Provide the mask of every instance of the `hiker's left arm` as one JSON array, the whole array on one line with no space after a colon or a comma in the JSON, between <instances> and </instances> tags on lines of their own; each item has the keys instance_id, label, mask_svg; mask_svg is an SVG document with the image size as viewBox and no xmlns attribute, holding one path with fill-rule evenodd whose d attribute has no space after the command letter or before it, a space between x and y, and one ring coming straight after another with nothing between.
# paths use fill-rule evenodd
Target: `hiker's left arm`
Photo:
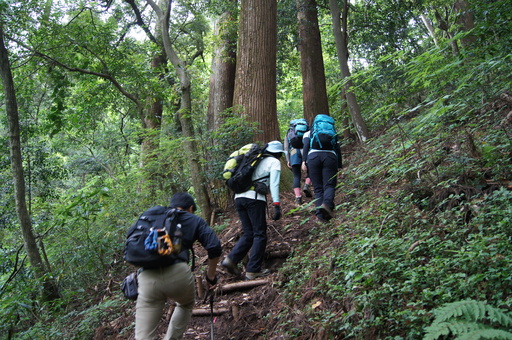
<instances>
[{"instance_id":1,"label":"hiker's left arm","mask_svg":"<svg viewBox=\"0 0 512 340\"><path fill-rule=\"evenodd\" d=\"M206 275L207 275L208 283L212 284L210 285L215 285L217 280L216 279L216 270L218 262L219 262L220 257L221 256L209 259L208 260L208 267Z\"/></svg>"},{"instance_id":2,"label":"hiker's left arm","mask_svg":"<svg viewBox=\"0 0 512 340\"><path fill-rule=\"evenodd\" d=\"M280 202L279 193L280 172L281 171L275 169L270 171L269 187L273 203L277 203Z\"/></svg>"},{"instance_id":3,"label":"hiker's left arm","mask_svg":"<svg viewBox=\"0 0 512 340\"><path fill-rule=\"evenodd\" d=\"M342 167L342 158L341 149L339 143L337 142L335 146L335 151L337 156L338 168L339 169L343 168Z\"/></svg>"}]
</instances>

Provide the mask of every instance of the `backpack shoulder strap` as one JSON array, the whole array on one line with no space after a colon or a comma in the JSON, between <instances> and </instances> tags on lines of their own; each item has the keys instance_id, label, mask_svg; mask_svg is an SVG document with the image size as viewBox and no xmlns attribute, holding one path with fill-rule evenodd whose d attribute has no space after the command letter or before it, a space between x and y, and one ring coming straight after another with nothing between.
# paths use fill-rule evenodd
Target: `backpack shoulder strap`
<instances>
[{"instance_id":1,"label":"backpack shoulder strap","mask_svg":"<svg viewBox=\"0 0 512 340\"><path fill-rule=\"evenodd\" d=\"M177 224L177 217L176 208L170 208L168 209L167 209L163 217L164 219L163 224L164 222L164 227L167 231L170 234L172 230L171 228L172 226Z\"/></svg>"}]
</instances>

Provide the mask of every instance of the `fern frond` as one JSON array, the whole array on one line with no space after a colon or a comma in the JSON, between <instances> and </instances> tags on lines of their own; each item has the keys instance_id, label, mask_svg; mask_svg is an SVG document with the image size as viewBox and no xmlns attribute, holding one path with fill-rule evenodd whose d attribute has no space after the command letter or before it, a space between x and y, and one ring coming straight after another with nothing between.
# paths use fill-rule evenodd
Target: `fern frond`
<instances>
[{"instance_id":1,"label":"fern frond","mask_svg":"<svg viewBox=\"0 0 512 340\"><path fill-rule=\"evenodd\" d=\"M447 322L435 322L431 324L431 325L425 328L426 333L423 339L424 340L435 340L444 335L448 335L450 334L450 330Z\"/></svg>"},{"instance_id":2,"label":"fern frond","mask_svg":"<svg viewBox=\"0 0 512 340\"><path fill-rule=\"evenodd\" d=\"M456 339L511 339L512 333L499 329L500 328L510 329L512 325L512 317L500 309L489 305L485 302L470 300L464 300L446 304L435 310L434 309L435 319L431 325L425 328L425 335L424 340L435 340L444 335L449 335L460 336ZM489 320L492 326L498 326L494 328L489 325Z\"/></svg>"},{"instance_id":3,"label":"fern frond","mask_svg":"<svg viewBox=\"0 0 512 340\"><path fill-rule=\"evenodd\" d=\"M438 339L442 335L454 335L467 334L484 329L489 328L482 324L469 321L461 321L453 320L448 322L442 322L438 323L435 320L433 324L425 329L426 333L424 340L433 340Z\"/></svg>"},{"instance_id":4,"label":"fern frond","mask_svg":"<svg viewBox=\"0 0 512 340\"><path fill-rule=\"evenodd\" d=\"M487 306L488 319L493 323L497 323L505 327L512 328L512 316L511 316L507 314L502 310L491 306Z\"/></svg>"},{"instance_id":5,"label":"fern frond","mask_svg":"<svg viewBox=\"0 0 512 340\"><path fill-rule=\"evenodd\" d=\"M468 320L473 320L473 321L482 319L485 315L486 307L488 306L484 302L472 300L463 300L455 302L446 304L439 308L434 311L434 313L438 322L442 322L450 319L455 318L462 316Z\"/></svg>"},{"instance_id":6,"label":"fern frond","mask_svg":"<svg viewBox=\"0 0 512 340\"><path fill-rule=\"evenodd\" d=\"M470 333L464 334L458 337L457 336L457 340L472 340L489 339L512 340L512 333L507 331L494 329L485 329L483 330L478 330Z\"/></svg>"}]
</instances>

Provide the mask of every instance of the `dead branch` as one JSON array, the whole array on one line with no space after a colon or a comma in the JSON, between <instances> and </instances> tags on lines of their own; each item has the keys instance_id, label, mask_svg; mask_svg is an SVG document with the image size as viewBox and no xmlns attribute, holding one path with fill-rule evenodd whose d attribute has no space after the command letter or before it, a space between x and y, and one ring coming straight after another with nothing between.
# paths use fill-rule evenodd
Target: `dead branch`
<instances>
[{"instance_id":1,"label":"dead branch","mask_svg":"<svg viewBox=\"0 0 512 340\"><path fill-rule=\"evenodd\" d=\"M422 241L423 240L419 240L415 242L409 247L408 252L412 252Z\"/></svg>"},{"instance_id":2,"label":"dead branch","mask_svg":"<svg viewBox=\"0 0 512 340\"><path fill-rule=\"evenodd\" d=\"M270 281L263 279L259 279L261 280L256 280L244 281L228 284L222 286L218 288L221 293L227 293L233 291L239 290L248 289L267 284Z\"/></svg>"},{"instance_id":3,"label":"dead branch","mask_svg":"<svg viewBox=\"0 0 512 340\"><path fill-rule=\"evenodd\" d=\"M210 316L211 314L211 310L209 309L195 309L192 311L192 315L195 316ZM230 312L229 311L229 309L225 308L214 308L213 311L213 315L219 315Z\"/></svg>"},{"instance_id":4,"label":"dead branch","mask_svg":"<svg viewBox=\"0 0 512 340\"><path fill-rule=\"evenodd\" d=\"M265 257L266 259L279 258L285 258L289 256L290 252L290 250L288 249L280 249L282 250L278 250L270 251L265 253Z\"/></svg>"}]
</instances>

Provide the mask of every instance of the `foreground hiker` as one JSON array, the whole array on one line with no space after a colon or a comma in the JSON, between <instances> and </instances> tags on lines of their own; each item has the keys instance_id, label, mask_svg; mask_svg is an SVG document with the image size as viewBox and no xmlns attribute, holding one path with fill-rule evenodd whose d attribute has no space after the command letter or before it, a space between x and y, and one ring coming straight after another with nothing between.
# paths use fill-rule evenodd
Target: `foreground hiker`
<instances>
[{"instance_id":1,"label":"foreground hiker","mask_svg":"<svg viewBox=\"0 0 512 340\"><path fill-rule=\"evenodd\" d=\"M241 276L241 272L237 265L247 255L250 249L249 260L246 267L245 279L251 280L263 276L267 275L271 272L267 270L262 270L262 264L267 242L267 234L266 211L267 204L266 199L266 195L258 193L252 188L245 192L235 194L235 204L242 226L242 235L232 250L222 262L222 266L226 268L229 273L237 276ZM255 169L252 178L253 180L258 179L268 185L271 195L273 208L272 219L278 221L281 217L281 211L279 195L279 187L281 168L281 164L280 159L284 152L282 143L278 141L269 142L264 152L265 156L260 162Z\"/></svg>"},{"instance_id":2,"label":"foreground hiker","mask_svg":"<svg viewBox=\"0 0 512 340\"><path fill-rule=\"evenodd\" d=\"M188 264L190 250L196 240L204 247L208 254L208 266L205 278L210 287L217 283L216 270L217 264L222 251L221 244L214 232L203 219L195 215L196 205L192 196L187 193L177 193L171 197L170 207L178 209L176 217L183 233L182 240L182 251L173 264L163 267L152 269L143 269L138 276L138 296L136 306L135 339L140 340L156 339L157 333L157 327L162 316L165 303L168 297L177 303L173 313L164 339L182 339L183 335L187 328L195 301L195 284L194 277Z\"/></svg>"},{"instance_id":3,"label":"foreground hiker","mask_svg":"<svg viewBox=\"0 0 512 340\"><path fill-rule=\"evenodd\" d=\"M303 169L309 171L309 175L313 183L316 211L317 218L322 221L327 221L335 217L335 207L334 200L337 181L337 172L342 166L341 152L335 127L333 118L324 114L320 114L315 117L310 131L306 132L303 138L304 147L303 152Z\"/></svg>"}]
</instances>

